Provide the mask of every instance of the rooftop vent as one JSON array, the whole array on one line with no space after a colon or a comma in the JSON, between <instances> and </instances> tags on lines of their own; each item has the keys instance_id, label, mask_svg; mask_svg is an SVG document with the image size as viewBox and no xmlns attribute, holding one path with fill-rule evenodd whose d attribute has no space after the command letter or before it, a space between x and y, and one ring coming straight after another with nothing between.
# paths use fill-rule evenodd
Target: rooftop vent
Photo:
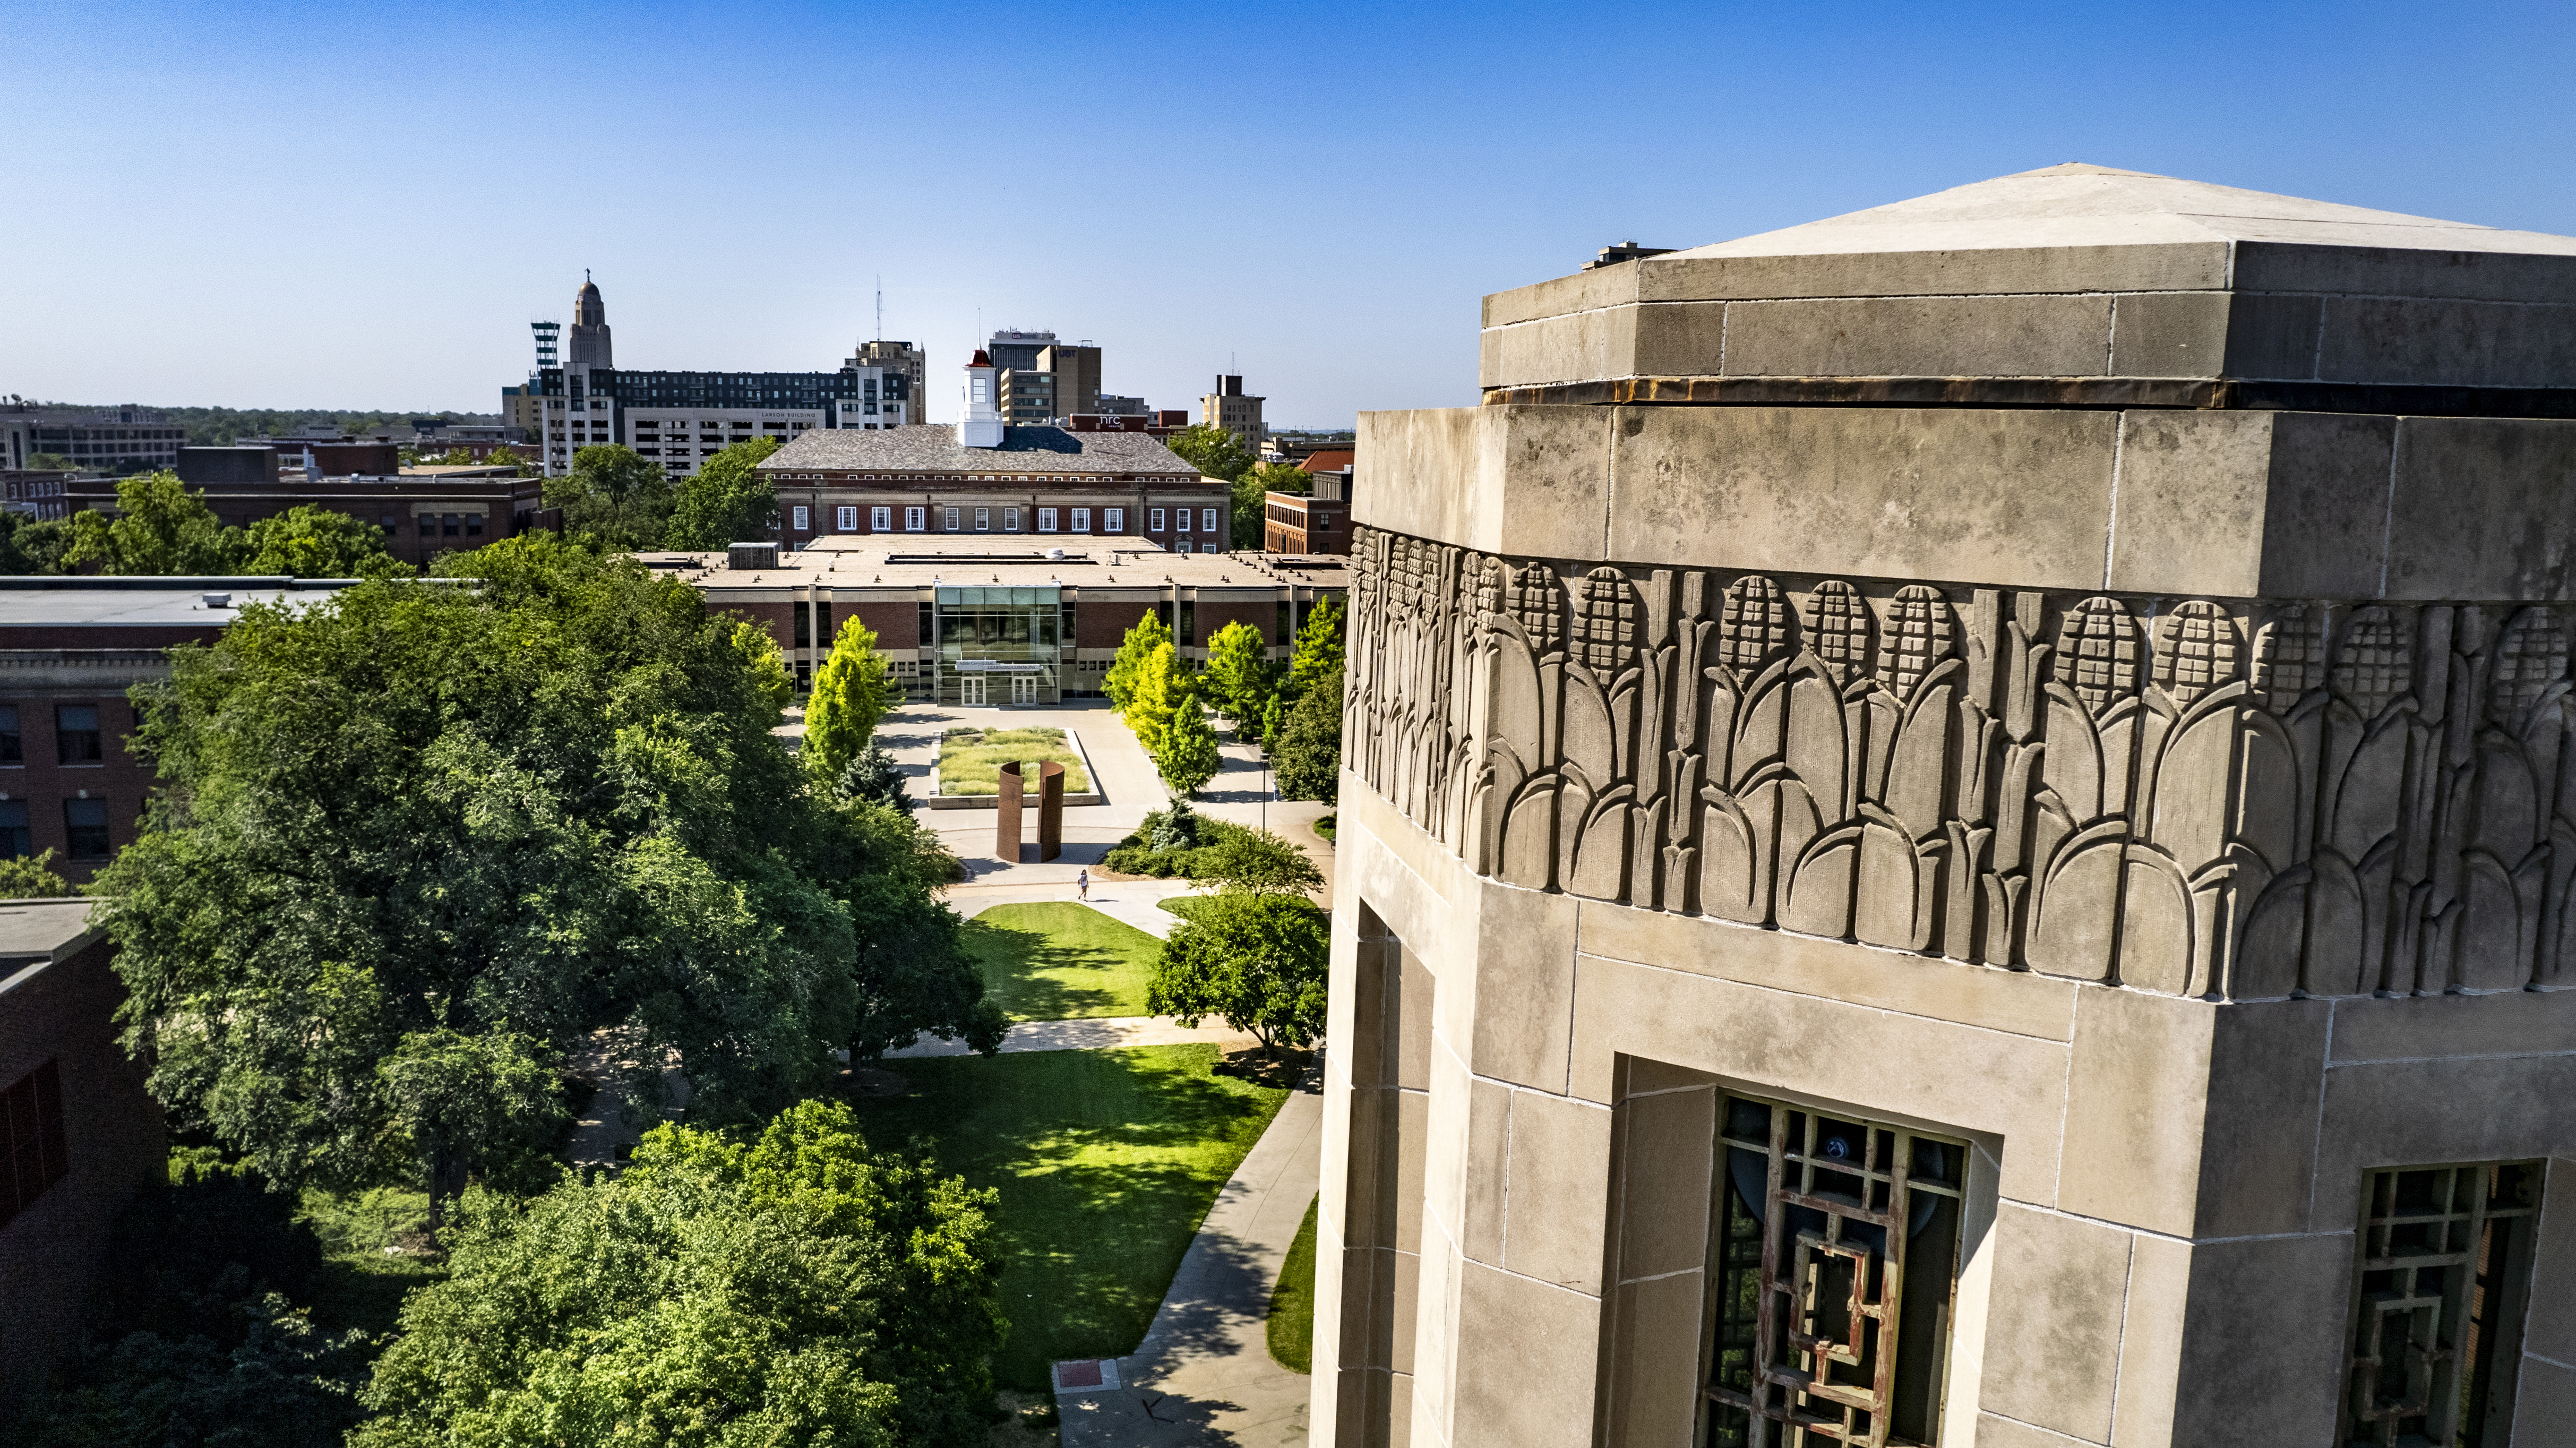
<instances>
[{"instance_id":1,"label":"rooftop vent","mask_svg":"<svg viewBox=\"0 0 2576 1448\"><path fill-rule=\"evenodd\" d=\"M228 593L209 592L201 595L202 604L209 609L221 609L230 608L232 604L232 595Z\"/></svg>"},{"instance_id":2,"label":"rooftop vent","mask_svg":"<svg viewBox=\"0 0 2576 1448\"><path fill-rule=\"evenodd\" d=\"M778 568L781 564L780 545L774 542L738 542L730 545L728 567L734 570L752 570Z\"/></svg>"}]
</instances>

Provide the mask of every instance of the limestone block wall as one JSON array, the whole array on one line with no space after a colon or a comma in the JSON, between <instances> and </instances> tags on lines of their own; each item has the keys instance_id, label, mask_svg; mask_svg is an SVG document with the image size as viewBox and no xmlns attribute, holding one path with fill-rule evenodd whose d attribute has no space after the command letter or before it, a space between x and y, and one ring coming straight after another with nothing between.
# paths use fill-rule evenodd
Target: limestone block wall
<instances>
[{"instance_id":1,"label":"limestone block wall","mask_svg":"<svg viewBox=\"0 0 2576 1448\"><path fill-rule=\"evenodd\" d=\"M1505 407L1364 418L1379 475L1354 553L1324 1206L1315 1431L1334 1444L1689 1443L1703 1370L1715 1111L1730 1090L1970 1141L1964 1253L1946 1333L1943 1444L2327 1443L2342 1382L2363 1179L2373 1168L2546 1158L2534 1305L2520 1349L2517 1444L2576 1415L2576 999L2576 798L2570 798L2568 520L2540 500L2576 432L2567 425L2348 417Z\"/></svg>"},{"instance_id":2,"label":"limestone block wall","mask_svg":"<svg viewBox=\"0 0 2576 1448\"><path fill-rule=\"evenodd\" d=\"M1946 1329L1941 1443L2129 1447L2248 1441L2326 1445L2336 1426L2363 1179L2371 1167L2548 1157L2534 1304L2522 1345L2516 1443L2546 1443L2576 1406L2576 1126L2576 997L2558 990L2211 1002L1594 899L1487 878L1352 774L1343 783L1333 1013L1321 1235L1314 1433L1329 1444L1682 1445L1692 1443L1704 1365L1716 1098L1728 1090L1910 1126L1972 1142L1964 1251Z\"/></svg>"}]
</instances>

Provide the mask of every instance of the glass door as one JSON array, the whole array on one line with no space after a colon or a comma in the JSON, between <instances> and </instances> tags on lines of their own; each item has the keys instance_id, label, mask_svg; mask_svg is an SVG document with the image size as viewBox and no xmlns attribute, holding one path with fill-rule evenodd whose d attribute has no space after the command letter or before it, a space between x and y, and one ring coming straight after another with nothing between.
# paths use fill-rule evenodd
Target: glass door
<instances>
[{"instance_id":1,"label":"glass door","mask_svg":"<svg viewBox=\"0 0 2576 1448\"><path fill-rule=\"evenodd\" d=\"M1014 673L1010 677L1012 705L1035 705L1038 700L1038 678L1033 674Z\"/></svg>"},{"instance_id":2,"label":"glass door","mask_svg":"<svg viewBox=\"0 0 2576 1448\"><path fill-rule=\"evenodd\" d=\"M983 707L986 703L986 677L979 672L960 675L960 705L966 707Z\"/></svg>"}]
</instances>

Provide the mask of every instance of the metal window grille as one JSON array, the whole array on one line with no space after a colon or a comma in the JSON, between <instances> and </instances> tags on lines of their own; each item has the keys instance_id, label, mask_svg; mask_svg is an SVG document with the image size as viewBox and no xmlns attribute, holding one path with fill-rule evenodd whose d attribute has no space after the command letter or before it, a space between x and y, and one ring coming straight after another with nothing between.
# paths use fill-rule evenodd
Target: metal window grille
<instances>
[{"instance_id":1,"label":"metal window grille","mask_svg":"<svg viewBox=\"0 0 2576 1448\"><path fill-rule=\"evenodd\" d=\"M1713 1292L1701 1442L1709 1448L1814 1448L1829 1442L1879 1448L1937 1443L1949 1324L1961 1236L1967 1146L1898 1127L1733 1096L1725 1103L1711 1251Z\"/></svg>"},{"instance_id":2,"label":"metal window grille","mask_svg":"<svg viewBox=\"0 0 2576 1448\"><path fill-rule=\"evenodd\" d=\"M2528 1303L2532 1233L2542 1175L2537 1161L2380 1170L2368 1174L2361 1217L2341 1443L2367 1448L2505 1448L2510 1433L2523 1318Z\"/></svg>"}]
</instances>

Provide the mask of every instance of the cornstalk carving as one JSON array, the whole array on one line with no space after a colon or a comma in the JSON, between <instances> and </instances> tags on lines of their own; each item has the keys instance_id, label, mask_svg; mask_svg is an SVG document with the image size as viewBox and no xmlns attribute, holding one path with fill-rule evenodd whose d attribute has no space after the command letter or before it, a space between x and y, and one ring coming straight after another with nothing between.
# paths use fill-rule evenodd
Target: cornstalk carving
<instances>
[{"instance_id":1,"label":"cornstalk carving","mask_svg":"<svg viewBox=\"0 0 2576 1448\"><path fill-rule=\"evenodd\" d=\"M2557 984L2576 959L2568 897L2576 864L2576 811L2567 788L2569 620L2555 605L2407 605L2052 595L1902 581L1787 577L1502 558L1372 530L1356 538L1345 755L1365 782L1478 872L1513 884L2157 992L2234 999L2498 989Z\"/></svg>"}]
</instances>

